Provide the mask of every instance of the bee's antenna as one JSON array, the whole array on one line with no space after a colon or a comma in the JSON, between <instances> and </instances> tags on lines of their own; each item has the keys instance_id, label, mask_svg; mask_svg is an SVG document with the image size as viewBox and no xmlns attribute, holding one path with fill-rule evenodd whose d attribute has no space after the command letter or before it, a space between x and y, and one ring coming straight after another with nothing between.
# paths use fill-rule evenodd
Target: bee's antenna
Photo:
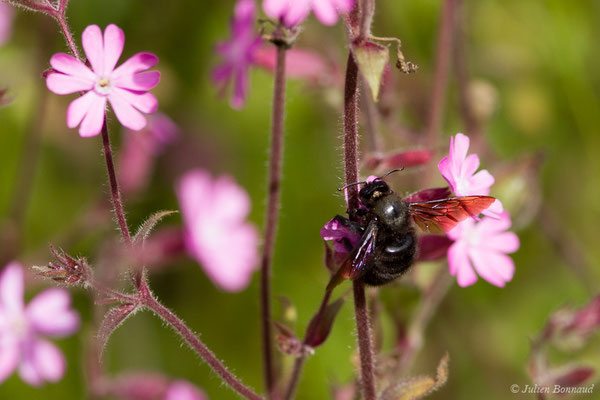
<instances>
[{"instance_id":1,"label":"bee's antenna","mask_svg":"<svg viewBox=\"0 0 600 400\"><path fill-rule=\"evenodd\" d=\"M398 169L394 169L388 172L384 175L376 179L381 180L382 180L391 174L397 172L401 171L400 172L404 170L404 167Z\"/></svg>"},{"instance_id":2,"label":"bee's antenna","mask_svg":"<svg viewBox=\"0 0 600 400\"><path fill-rule=\"evenodd\" d=\"M355 183L351 183L346 185L342 187L337 189L339 191L341 191L351 186L362 184L364 184L367 182L353 182Z\"/></svg>"}]
</instances>

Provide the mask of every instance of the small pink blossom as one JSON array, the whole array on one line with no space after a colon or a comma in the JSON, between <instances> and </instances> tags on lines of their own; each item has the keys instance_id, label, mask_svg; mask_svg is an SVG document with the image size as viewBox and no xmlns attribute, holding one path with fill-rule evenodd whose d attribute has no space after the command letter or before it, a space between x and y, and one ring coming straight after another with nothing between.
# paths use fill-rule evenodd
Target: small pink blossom
<instances>
[{"instance_id":1,"label":"small pink blossom","mask_svg":"<svg viewBox=\"0 0 600 400\"><path fill-rule=\"evenodd\" d=\"M163 400L206 400L207 398L202 391L201 391L195 386L188 382L184 380L178 380L171 382L166 392Z\"/></svg>"},{"instance_id":2,"label":"small pink blossom","mask_svg":"<svg viewBox=\"0 0 600 400\"><path fill-rule=\"evenodd\" d=\"M67 111L67 125L70 129L79 126L79 134L83 137L95 136L101 131L105 118L105 108L108 101L120 123L127 128L138 131L146 125L146 119L142 113L152 113L157 110L158 104L156 97L147 91L158 85L161 74L157 71L146 71L154 66L158 61L157 57L150 53L137 53L115 69L123 50L125 38L123 31L113 23L106 27L103 35L98 25L90 25L82 33L82 45L91 69L82 62L70 55L63 53L56 54L49 60L54 71L47 76L47 88L55 93L62 95L80 92L86 93L71 102Z\"/></svg>"},{"instance_id":3,"label":"small pink blossom","mask_svg":"<svg viewBox=\"0 0 600 400\"><path fill-rule=\"evenodd\" d=\"M0 3L0 47L9 39L12 32L12 27L13 23L14 13L13 7L8 4Z\"/></svg>"},{"instance_id":4,"label":"small pink blossom","mask_svg":"<svg viewBox=\"0 0 600 400\"><path fill-rule=\"evenodd\" d=\"M515 233L507 231L511 224L510 215L506 212L499 214L499 218L484 217L478 223L473 219L467 219L459 224L446 235L455 241L449 248L447 253L449 268L451 275L456 276L459 286L464 287L474 284L477 280L477 274L493 285L502 287L512 279L515 269L514 262L507 254L515 252L519 247L519 239Z\"/></svg>"},{"instance_id":5,"label":"small pink blossom","mask_svg":"<svg viewBox=\"0 0 600 400\"><path fill-rule=\"evenodd\" d=\"M2 382L17 369L20 376L25 382L33 386L39 386L46 382L58 382L62 377L65 370L65 360L59 348L42 338L42 336L63 337L71 335L78 329L80 322L78 314L70 306L70 296L66 290L55 288L47 289L32 299L26 307L24 303L24 272L22 266L14 262L7 265L0 274L0 382Z\"/></svg>"},{"instance_id":6,"label":"small pink blossom","mask_svg":"<svg viewBox=\"0 0 600 400\"><path fill-rule=\"evenodd\" d=\"M343 13L349 13L354 5L355 0L263 0L263 10L268 17L279 19L288 27L292 27L301 23L308 15L312 10L319 21L325 25L334 25L338 19L338 14Z\"/></svg>"},{"instance_id":7,"label":"small pink blossom","mask_svg":"<svg viewBox=\"0 0 600 400\"><path fill-rule=\"evenodd\" d=\"M223 59L222 63L217 66L213 71L213 82L220 87L222 92L226 89L230 82L233 82L233 92L230 104L233 108L238 109L244 106L249 84L249 68L256 62L256 55L261 43L261 39L254 29L254 25L256 14L256 6L254 0L238 0L234 10L234 15L231 22L231 40L219 43L216 48L216 51Z\"/></svg>"},{"instance_id":8,"label":"small pink blossom","mask_svg":"<svg viewBox=\"0 0 600 400\"><path fill-rule=\"evenodd\" d=\"M214 180L205 170L196 169L186 173L179 182L177 191L184 223L186 249L202 266L209 277L216 285L227 291L238 291L244 289L249 283L253 272L257 267L257 254L258 236L256 228L245 220L250 210L250 199L246 192L229 177L224 175Z\"/></svg>"},{"instance_id":9,"label":"small pink blossom","mask_svg":"<svg viewBox=\"0 0 600 400\"><path fill-rule=\"evenodd\" d=\"M164 151L165 147L177 139L178 135L178 129L174 122L166 115L161 113L157 113L148 117L148 123L146 127L140 131L124 136L122 148L119 159L119 179L123 192L129 194L138 192L144 189L148 182L155 158Z\"/></svg>"},{"instance_id":10,"label":"small pink blossom","mask_svg":"<svg viewBox=\"0 0 600 400\"><path fill-rule=\"evenodd\" d=\"M457 196L482 195L489 195L491 186L495 182L493 177L486 169L475 173L479 167L480 163L479 158L476 154L467 155L470 143L469 137L459 132L455 137L450 137L450 142L449 155L443 158L438 164L438 168L444 178ZM495 217L504 210L498 199L482 214Z\"/></svg>"},{"instance_id":11,"label":"small pink blossom","mask_svg":"<svg viewBox=\"0 0 600 400\"><path fill-rule=\"evenodd\" d=\"M353 229L346 218L340 216L336 216L331 220L326 223L319 233L324 241L332 241L333 247L336 253L343 254L344 256L351 252L354 247L358 244L362 234L355 229Z\"/></svg>"}]
</instances>

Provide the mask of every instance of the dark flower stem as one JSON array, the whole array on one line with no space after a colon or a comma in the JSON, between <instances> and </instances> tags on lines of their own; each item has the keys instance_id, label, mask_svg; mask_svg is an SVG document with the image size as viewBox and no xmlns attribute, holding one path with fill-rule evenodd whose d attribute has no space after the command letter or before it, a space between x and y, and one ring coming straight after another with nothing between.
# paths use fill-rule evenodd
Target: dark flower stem
<instances>
[{"instance_id":1,"label":"dark flower stem","mask_svg":"<svg viewBox=\"0 0 600 400\"><path fill-rule=\"evenodd\" d=\"M185 341L211 368L224 382L244 398L254 400L264 400L262 397L246 386L227 369L219 360L194 333L191 329L172 312L153 297L149 291L145 290L141 295L142 304L161 318L177 332Z\"/></svg>"},{"instance_id":2,"label":"dark flower stem","mask_svg":"<svg viewBox=\"0 0 600 400\"><path fill-rule=\"evenodd\" d=\"M374 360L372 335L367 306L364 284L359 280L354 280L353 285L355 311L361 367L361 375L363 396L365 400L376 400L376 395L375 381Z\"/></svg>"},{"instance_id":3,"label":"dark flower stem","mask_svg":"<svg viewBox=\"0 0 600 400\"><path fill-rule=\"evenodd\" d=\"M132 247L132 241L122 204L118 183L114 166L110 141L106 120L102 127L101 136L102 134L103 147L110 187L113 205L118 224L120 228L123 240L128 247ZM136 280L136 287L139 287L139 282Z\"/></svg>"},{"instance_id":4,"label":"dark flower stem","mask_svg":"<svg viewBox=\"0 0 600 400\"><path fill-rule=\"evenodd\" d=\"M345 165L345 183L349 184L358 181L358 165L357 142L358 131L357 116L358 81L358 68L351 52L348 57L345 82L344 105L344 143ZM362 282L357 280L353 282L354 288L355 317L356 319L361 366L361 375L363 396L365 400L376 400L374 369L374 360L371 335L364 286ZM347 203L351 217L354 211L359 207L357 185L347 188Z\"/></svg>"},{"instance_id":5,"label":"dark flower stem","mask_svg":"<svg viewBox=\"0 0 600 400\"><path fill-rule=\"evenodd\" d=\"M276 383L273 359L273 338L271 326L271 285L270 281L273 259L274 247L279 215L281 187L281 170L283 147L283 129L285 98L285 74L286 46L277 44L277 52L273 98L272 123L269 168L266 219L263 249L261 263L261 277L260 282L262 337L264 375L267 398L275 397Z\"/></svg>"},{"instance_id":6,"label":"dark flower stem","mask_svg":"<svg viewBox=\"0 0 600 400\"><path fill-rule=\"evenodd\" d=\"M441 128L447 90L453 43L454 18L455 16L456 0L444 0L440 29L438 34L433 87L429 110L430 110L427 125L427 141L429 146L433 148Z\"/></svg>"},{"instance_id":7,"label":"dark flower stem","mask_svg":"<svg viewBox=\"0 0 600 400\"><path fill-rule=\"evenodd\" d=\"M300 375L306 359L306 355L302 353L302 355L296 358L291 376L283 398L285 400L289 400L293 399L299 382ZM322 315L326 310L329 300L331 296L332 292L331 290L326 290L320 306L318 311L314 318L316 320L320 319ZM305 346L307 338L311 337L311 332L308 332L312 325L308 325L303 342Z\"/></svg>"}]
</instances>

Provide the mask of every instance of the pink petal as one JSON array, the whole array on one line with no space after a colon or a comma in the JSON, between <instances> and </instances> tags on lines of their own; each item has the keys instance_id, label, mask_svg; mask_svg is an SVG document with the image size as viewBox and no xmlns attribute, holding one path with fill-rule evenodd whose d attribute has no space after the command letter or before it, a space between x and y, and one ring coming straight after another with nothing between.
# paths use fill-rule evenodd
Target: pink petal
<instances>
[{"instance_id":1,"label":"pink petal","mask_svg":"<svg viewBox=\"0 0 600 400\"><path fill-rule=\"evenodd\" d=\"M474 271L468 256L468 248L464 243L456 242L448 248L448 262L450 274L457 277L457 283L462 287L470 286L477 281L477 277Z\"/></svg>"},{"instance_id":2,"label":"pink petal","mask_svg":"<svg viewBox=\"0 0 600 400\"><path fill-rule=\"evenodd\" d=\"M337 12L331 0L313 0L312 3L313 12L322 24L331 26L337 22L338 17Z\"/></svg>"},{"instance_id":3,"label":"pink petal","mask_svg":"<svg viewBox=\"0 0 600 400\"><path fill-rule=\"evenodd\" d=\"M450 167L450 160L448 156L445 156L438 164L438 169L442 175L444 179L448 182L453 191L456 191L456 180L454 176Z\"/></svg>"},{"instance_id":4,"label":"pink petal","mask_svg":"<svg viewBox=\"0 0 600 400\"><path fill-rule=\"evenodd\" d=\"M487 195L490 191L490 187L494 184L494 179L492 175L486 170L481 170L474 175L470 179L470 192L464 195Z\"/></svg>"},{"instance_id":5,"label":"pink petal","mask_svg":"<svg viewBox=\"0 0 600 400\"><path fill-rule=\"evenodd\" d=\"M0 384L8 377L12 374L17 367L20 356L19 347L14 336L10 335L7 331L0 334Z\"/></svg>"},{"instance_id":6,"label":"pink petal","mask_svg":"<svg viewBox=\"0 0 600 400\"><path fill-rule=\"evenodd\" d=\"M96 25L90 25L82 32L82 43L87 59L92 67L93 71L100 76L104 75L104 49L102 33L100 28Z\"/></svg>"},{"instance_id":7,"label":"pink petal","mask_svg":"<svg viewBox=\"0 0 600 400\"><path fill-rule=\"evenodd\" d=\"M233 88L233 95L231 99L231 108L238 109L242 108L245 102L248 84L248 78L247 71L237 71Z\"/></svg>"},{"instance_id":8,"label":"pink petal","mask_svg":"<svg viewBox=\"0 0 600 400\"><path fill-rule=\"evenodd\" d=\"M158 61L158 57L151 53L141 52L143 53L138 53L131 57L118 67L112 72L111 77L114 81L127 75L133 75L139 72L144 71L154 66Z\"/></svg>"},{"instance_id":9,"label":"pink petal","mask_svg":"<svg viewBox=\"0 0 600 400\"><path fill-rule=\"evenodd\" d=\"M111 24L105 28L104 35L104 67L103 72L108 75L112 72L122 53L124 45L125 37L123 31L118 26Z\"/></svg>"},{"instance_id":10,"label":"pink petal","mask_svg":"<svg viewBox=\"0 0 600 400\"><path fill-rule=\"evenodd\" d=\"M483 237L488 237L500 232L506 231L511 225L511 220L510 216L508 212L504 212L499 215L499 218L483 218L477 225L477 234Z\"/></svg>"},{"instance_id":11,"label":"pink petal","mask_svg":"<svg viewBox=\"0 0 600 400\"><path fill-rule=\"evenodd\" d=\"M450 165L454 172L454 173L458 173L461 169L461 167L466 157L470 143L469 138L465 135L459 132L455 137L451 137L451 142L450 147L449 156L451 163Z\"/></svg>"},{"instance_id":12,"label":"pink petal","mask_svg":"<svg viewBox=\"0 0 600 400\"><path fill-rule=\"evenodd\" d=\"M331 0L334 2L337 9L340 13L349 13L352 9L354 5L355 1L356 0Z\"/></svg>"},{"instance_id":13,"label":"pink petal","mask_svg":"<svg viewBox=\"0 0 600 400\"><path fill-rule=\"evenodd\" d=\"M61 73L50 73L46 79L47 88L51 91L56 94L62 95L91 90L94 86L94 82L89 80L73 76L65 75Z\"/></svg>"},{"instance_id":14,"label":"pink petal","mask_svg":"<svg viewBox=\"0 0 600 400\"><path fill-rule=\"evenodd\" d=\"M257 266L257 255L258 235L256 229L248 224L231 227L231 230L227 236L220 237L222 242L211 248L204 248L201 254L201 263L206 273L216 285L227 291L235 292L243 290L250 282L252 275Z\"/></svg>"},{"instance_id":15,"label":"pink petal","mask_svg":"<svg viewBox=\"0 0 600 400\"><path fill-rule=\"evenodd\" d=\"M67 110L67 126L72 129L79 125L89 110L95 99L99 96L95 92L91 91L84 95L72 101L69 106Z\"/></svg>"},{"instance_id":16,"label":"pink petal","mask_svg":"<svg viewBox=\"0 0 600 400\"><path fill-rule=\"evenodd\" d=\"M283 18L284 23L289 27L292 27L299 24L307 17L310 12L310 0L294 0L289 2L289 6Z\"/></svg>"},{"instance_id":17,"label":"pink petal","mask_svg":"<svg viewBox=\"0 0 600 400\"><path fill-rule=\"evenodd\" d=\"M177 195L181 208L183 217L188 226L194 224L201 213L206 207L209 197L208 195L212 182L210 174L203 170L199 169L195 169L186 172L180 180L177 189Z\"/></svg>"},{"instance_id":18,"label":"pink petal","mask_svg":"<svg viewBox=\"0 0 600 400\"><path fill-rule=\"evenodd\" d=\"M290 0L263 0L262 6L264 12L268 17L272 18L277 19L281 18L289 7Z\"/></svg>"},{"instance_id":19,"label":"pink petal","mask_svg":"<svg viewBox=\"0 0 600 400\"><path fill-rule=\"evenodd\" d=\"M94 82L96 77L95 75L84 63L72 56L64 53L57 53L52 56L50 60L50 64L54 70L58 72L92 82Z\"/></svg>"},{"instance_id":20,"label":"pink petal","mask_svg":"<svg viewBox=\"0 0 600 400\"><path fill-rule=\"evenodd\" d=\"M513 277L515 268L513 260L508 256L504 254L486 251L487 250L470 249L469 254L473 262L474 267L479 275L493 285L500 287L504 287L506 282L510 281Z\"/></svg>"},{"instance_id":21,"label":"pink petal","mask_svg":"<svg viewBox=\"0 0 600 400\"><path fill-rule=\"evenodd\" d=\"M496 199L488 208L481 213L484 215L490 217L494 219L498 219L501 218L501 215L504 211L503 206L500 200Z\"/></svg>"},{"instance_id":22,"label":"pink petal","mask_svg":"<svg viewBox=\"0 0 600 400\"><path fill-rule=\"evenodd\" d=\"M465 157L464 163L461 165L460 176L466 178L470 178L475 172L479 168L480 162L479 157L475 154L471 154Z\"/></svg>"},{"instance_id":23,"label":"pink petal","mask_svg":"<svg viewBox=\"0 0 600 400\"><path fill-rule=\"evenodd\" d=\"M118 88L114 88L108 98L115 114L120 123L127 128L137 131L140 130L146 126L146 121L145 117L130 104L124 96L122 96L116 89Z\"/></svg>"},{"instance_id":24,"label":"pink petal","mask_svg":"<svg viewBox=\"0 0 600 400\"><path fill-rule=\"evenodd\" d=\"M12 30L13 21L14 15L14 10L12 6L8 4L4 3L0 3L0 46L4 44L9 38L11 34Z\"/></svg>"},{"instance_id":25,"label":"pink petal","mask_svg":"<svg viewBox=\"0 0 600 400\"><path fill-rule=\"evenodd\" d=\"M113 80L114 85L120 88L138 91L144 91L149 90L156 86L159 82L160 78L160 71L150 71L148 72L139 73L132 75L127 74L121 76L117 79Z\"/></svg>"},{"instance_id":26,"label":"pink petal","mask_svg":"<svg viewBox=\"0 0 600 400\"><path fill-rule=\"evenodd\" d=\"M481 244L481 248L487 250L504 253L512 253L518 250L520 243L518 236L512 232L503 232L490 237Z\"/></svg>"},{"instance_id":27,"label":"pink petal","mask_svg":"<svg viewBox=\"0 0 600 400\"><path fill-rule=\"evenodd\" d=\"M220 217L228 222L235 223L242 221L247 215L250 209L250 200L248 195L245 190L235 183L235 182L230 176L220 176L214 183L212 197L213 195L213 206Z\"/></svg>"},{"instance_id":28,"label":"pink petal","mask_svg":"<svg viewBox=\"0 0 600 400\"><path fill-rule=\"evenodd\" d=\"M108 100L115 95L122 99L126 102L134 107L138 110L144 113L153 113L157 110L158 106L158 102L156 98L152 93L146 92L133 92L125 89L117 88L113 88Z\"/></svg>"},{"instance_id":29,"label":"pink petal","mask_svg":"<svg viewBox=\"0 0 600 400\"><path fill-rule=\"evenodd\" d=\"M24 274L22 266L16 262L11 262L3 269L0 275L0 310L10 314L17 314L22 312L24 305L23 301L24 291Z\"/></svg>"},{"instance_id":30,"label":"pink petal","mask_svg":"<svg viewBox=\"0 0 600 400\"><path fill-rule=\"evenodd\" d=\"M89 108L80 125L79 133L81 137L90 137L99 134L104 123L106 103L106 97L95 95Z\"/></svg>"},{"instance_id":31,"label":"pink petal","mask_svg":"<svg viewBox=\"0 0 600 400\"><path fill-rule=\"evenodd\" d=\"M168 388L164 396L164 400L205 400L208 398L200 390L193 385L186 381L178 380L171 383Z\"/></svg>"},{"instance_id":32,"label":"pink petal","mask_svg":"<svg viewBox=\"0 0 600 400\"><path fill-rule=\"evenodd\" d=\"M24 381L33 386L40 386L44 381L57 382L62 378L65 370L65 360L60 350L52 343L42 340L31 340L25 347L22 360L19 369L19 374Z\"/></svg>"},{"instance_id":33,"label":"pink petal","mask_svg":"<svg viewBox=\"0 0 600 400\"><path fill-rule=\"evenodd\" d=\"M33 298L27 307L26 312L29 321L32 327L36 332L52 336L67 336L73 333L79 328L80 320L78 315L70 307L71 300L68 292L62 289L56 288L52 288L44 291Z\"/></svg>"}]
</instances>

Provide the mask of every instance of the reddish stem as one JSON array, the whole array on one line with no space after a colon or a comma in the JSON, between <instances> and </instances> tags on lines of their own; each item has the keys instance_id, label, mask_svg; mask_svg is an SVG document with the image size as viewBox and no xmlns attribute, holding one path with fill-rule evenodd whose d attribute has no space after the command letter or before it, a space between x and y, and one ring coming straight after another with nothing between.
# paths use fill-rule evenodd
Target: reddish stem
<instances>
[{"instance_id":1,"label":"reddish stem","mask_svg":"<svg viewBox=\"0 0 600 400\"><path fill-rule=\"evenodd\" d=\"M267 210L264 241L261 265L261 278L260 282L262 337L264 372L267 398L275 397L276 383L273 361L273 338L271 326L271 285L270 281L273 259L274 247L279 215L281 187L281 168L283 148L283 129L285 98L285 72L286 50L285 46L277 45L277 52L273 98L272 124L267 201Z\"/></svg>"},{"instance_id":2,"label":"reddish stem","mask_svg":"<svg viewBox=\"0 0 600 400\"><path fill-rule=\"evenodd\" d=\"M194 333L191 329L172 312L158 301L146 290L141 296L142 304L152 311L161 318L177 332L186 342L211 368L223 381L244 398L254 400L264 400L264 399L242 383L239 379L232 374L206 346Z\"/></svg>"},{"instance_id":3,"label":"reddish stem","mask_svg":"<svg viewBox=\"0 0 600 400\"><path fill-rule=\"evenodd\" d=\"M358 165L357 142L358 131L357 116L358 81L358 68L351 52L349 54L346 72L344 102L344 132L345 168L345 180L346 184L358 182ZM365 400L376 400L374 369L374 360L368 314L363 283L356 279L354 283L354 292L355 310L361 366L361 375L363 395ZM347 188L347 203L351 217L359 206L357 185Z\"/></svg>"}]
</instances>

